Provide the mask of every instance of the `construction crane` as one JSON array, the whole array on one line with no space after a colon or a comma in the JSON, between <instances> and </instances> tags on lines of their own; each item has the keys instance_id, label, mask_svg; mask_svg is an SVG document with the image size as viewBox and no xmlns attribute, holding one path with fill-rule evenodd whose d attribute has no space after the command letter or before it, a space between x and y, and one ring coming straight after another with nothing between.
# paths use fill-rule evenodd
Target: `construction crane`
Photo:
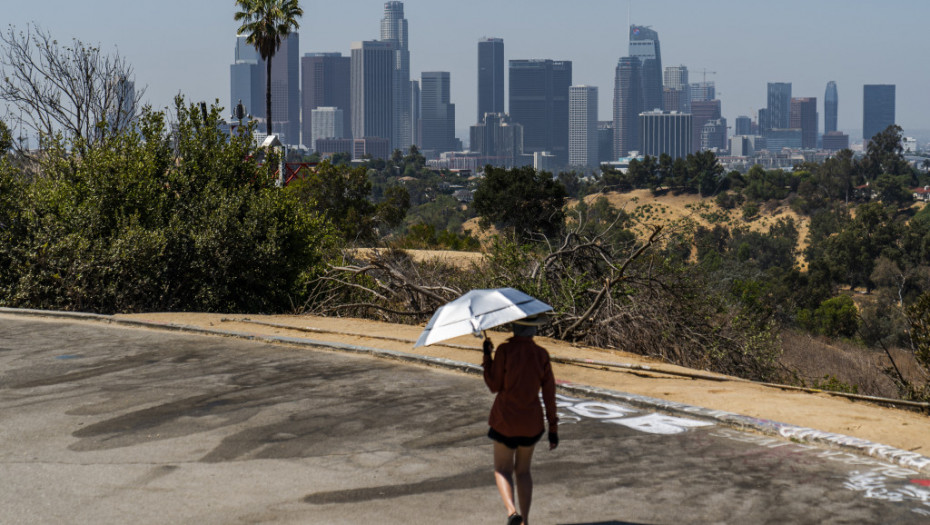
<instances>
[{"instance_id":1,"label":"construction crane","mask_svg":"<svg viewBox=\"0 0 930 525\"><path fill-rule=\"evenodd\" d=\"M718 73L715 71L710 71L706 68L701 69L703 77L703 82L706 83L706 78L708 74L715 75Z\"/></svg>"}]
</instances>

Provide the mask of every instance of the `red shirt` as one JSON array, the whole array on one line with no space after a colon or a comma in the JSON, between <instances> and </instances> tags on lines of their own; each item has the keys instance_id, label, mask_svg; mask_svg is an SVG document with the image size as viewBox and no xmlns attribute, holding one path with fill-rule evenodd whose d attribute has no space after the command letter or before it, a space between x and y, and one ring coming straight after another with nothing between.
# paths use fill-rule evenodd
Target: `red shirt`
<instances>
[{"instance_id":1,"label":"red shirt","mask_svg":"<svg viewBox=\"0 0 930 525\"><path fill-rule=\"evenodd\" d=\"M493 359L486 353L483 361L484 379L491 392L497 394L489 416L489 425L498 432L508 437L535 436L544 430L543 412L539 397L539 393L541 388L550 432L557 432L558 419L555 398L555 382L548 352L536 344L531 337L520 337L514 336L498 347Z\"/></svg>"}]
</instances>

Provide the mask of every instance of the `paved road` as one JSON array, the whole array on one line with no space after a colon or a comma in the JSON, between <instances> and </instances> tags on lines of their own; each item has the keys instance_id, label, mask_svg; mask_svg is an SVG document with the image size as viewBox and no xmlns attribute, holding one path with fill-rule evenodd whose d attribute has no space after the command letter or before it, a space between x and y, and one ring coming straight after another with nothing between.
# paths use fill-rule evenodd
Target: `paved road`
<instances>
[{"instance_id":1,"label":"paved road","mask_svg":"<svg viewBox=\"0 0 930 525\"><path fill-rule=\"evenodd\" d=\"M504 523L503 510L492 482L485 418L492 399L478 378L362 357L236 340L80 323L0 316L0 523L195 523L199 525L246 523ZM930 521L930 483L915 472L868 458L730 430L699 421L662 416L617 405L561 397L563 445L555 452L537 451L534 523L585 524L733 523L925 523Z\"/></svg>"}]
</instances>

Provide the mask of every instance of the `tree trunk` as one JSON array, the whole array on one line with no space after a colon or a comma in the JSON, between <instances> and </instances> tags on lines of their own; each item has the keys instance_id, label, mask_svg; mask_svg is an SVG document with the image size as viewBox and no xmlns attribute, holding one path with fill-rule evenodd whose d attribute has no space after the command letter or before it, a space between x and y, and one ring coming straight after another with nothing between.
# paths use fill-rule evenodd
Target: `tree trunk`
<instances>
[{"instance_id":1,"label":"tree trunk","mask_svg":"<svg viewBox=\"0 0 930 525\"><path fill-rule=\"evenodd\" d=\"M272 59L273 55L269 54L266 61L266 125L267 135L272 135L272 117L271 113L272 109L271 81L272 67Z\"/></svg>"}]
</instances>

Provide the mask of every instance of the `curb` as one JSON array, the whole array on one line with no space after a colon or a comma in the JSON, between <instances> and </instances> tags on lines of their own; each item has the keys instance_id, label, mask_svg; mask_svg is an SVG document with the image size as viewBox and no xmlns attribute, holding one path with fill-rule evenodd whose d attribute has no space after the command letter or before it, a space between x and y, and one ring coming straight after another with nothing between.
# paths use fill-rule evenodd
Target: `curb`
<instances>
[{"instance_id":1,"label":"curb","mask_svg":"<svg viewBox=\"0 0 930 525\"><path fill-rule=\"evenodd\" d=\"M826 445L882 460L925 473L930 473L930 458L916 453L854 437L716 410L656 398L572 383L559 383L556 388L565 393L606 401L621 402L638 408L660 411L668 414L701 418L738 430L751 430L765 435L776 436L796 442ZM0 308L0 314L4 314L103 322L127 326L215 336L223 336L270 343L329 348L338 351L431 366L476 375L483 375L483 367L469 363L402 352L347 344L293 337L269 336L240 332L208 329L194 326L114 318L108 315L70 312Z\"/></svg>"}]
</instances>

